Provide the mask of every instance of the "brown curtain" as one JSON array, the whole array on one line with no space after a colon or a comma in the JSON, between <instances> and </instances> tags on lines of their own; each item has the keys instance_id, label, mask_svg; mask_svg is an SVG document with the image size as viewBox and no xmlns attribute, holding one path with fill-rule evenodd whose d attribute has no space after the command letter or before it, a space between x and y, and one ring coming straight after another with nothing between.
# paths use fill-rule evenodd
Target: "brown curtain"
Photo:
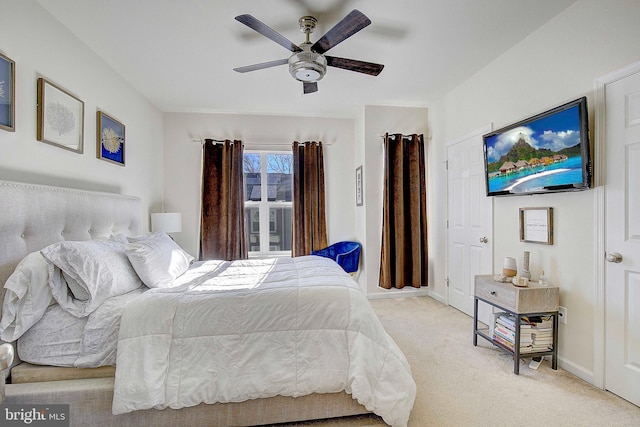
<instances>
[{"instance_id":1,"label":"brown curtain","mask_svg":"<svg viewBox=\"0 0 640 427\"><path fill-rule=\"evenodd\" d=\"M427 284L428 261L427 241L426 192L425 163L423 135L404 136L399 134L392 135L386 134L384 141L384 178L382 243L379 285L384 288L403 288L406 284L417 288Z\"/></svg>"},{"instance_id":2,"label":"brown curtain","mask_svg":"<svg viewBox=\"0 0 640 427\"><path fill-rule=\"evenodd\" d=\"M326 228L325 199L324 179L323 150L321 142L306 142L302 144L296 141L293 145L293 235L292 256L310 255L311 251L327 247Z\"/></svg>"},{"instance_id":3,"label":"brown curtain","mask_svg":"<svg viewBox=\"0 0 640 427\"><path fill-rule=\"evenodd\" d=\"M231 260L240 259L246 259L248 256L244 230L243 160L243 147L241 141L234 141L226 140L222 142L206 139L203 148L202 208L201 223L200 260L217 259Z\"/></svg>"}]
</instances>

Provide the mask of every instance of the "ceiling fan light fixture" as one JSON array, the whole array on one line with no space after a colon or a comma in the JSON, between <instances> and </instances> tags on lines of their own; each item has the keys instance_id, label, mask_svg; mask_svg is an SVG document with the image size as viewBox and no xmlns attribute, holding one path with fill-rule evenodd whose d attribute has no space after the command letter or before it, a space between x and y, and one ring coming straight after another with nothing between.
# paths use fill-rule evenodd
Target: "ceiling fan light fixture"
<instances>
[{"instance_id":1,"label":"ceiling fan light fixture","mask_svg":"<svg viewBox=\"0 0 640 427\"><path fill-rule=\"evenodd\" d=\"M275 42L293 53L289 58L280 59L242 67L234 68L236 72L243 73L288 64L289 72L294 79L303 82L303 93L307 94L317 92L318 88L317 82L323 78L327 71L328 66L365 74L376 76L382 71L384 65L351 59L323 55L328 51L372 23L360 10L354 9L313 44L310 40L310 34L316 30L318 20L311 16L302 16L298 22L300 29L305 35L305 42L297 45L251 15L247 14L235 16L236 20Z\"/></svg>"},{"instance_id":2,"label":"ceiling fan light fixture","mask_svg":"<svg viewBox=\"0 0 640 427\"><path fill-rule=\"evenodd\" d=\"M314 69L308 68L299 68L295 73L294 77L298 80L304 82L315 82L319 80L322 76L319 72Z\"/></svg>"},{"instance_id":3,"label":"ceiling fan light fixture","mask_svg":"<svg viewBox=\"0 0 640 427\"><path fill-rule=\"evenodd\" d=\"M324 56L308 50L303 50L303 51L295 53L288 59L290 74L297 80L308 83L320 81L324 76L326 72L327 62Z\"/></svg>"}]
</instances>

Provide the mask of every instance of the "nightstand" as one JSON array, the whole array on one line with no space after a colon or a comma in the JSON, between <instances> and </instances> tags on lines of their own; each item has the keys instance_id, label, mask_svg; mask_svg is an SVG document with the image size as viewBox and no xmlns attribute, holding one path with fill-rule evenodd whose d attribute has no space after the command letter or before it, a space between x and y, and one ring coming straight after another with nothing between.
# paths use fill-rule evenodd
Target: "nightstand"
<instances>
[{"instance_id":1,"label":"nightstand","mask_svg":"<svg viewBox=\"0 0 640 427\"><path fill-rule=\"evenodd\" d=\"M475 277L474 296L474 318L473 345L477 347L477 337L479 336L487 340L497 347L513 355L514 361L514 373L519 375L519 362L521 358L540 357L547 355L552 355L552 368L557 370L558 320L559 298L559 288L554 286L543 286L530 282L528 287L517 287L512 284L495 281L492 275L479 275ZM478 329L478 304L479 300L512 315L515 319L514 330L513 348L493 338L492 329L494 325ZM521 346L521 326L524 316L528 319L535 317L547 317L551 317L553 326L552 337L552 348L541 351L533 351L523 352Z\"/></svg>"}]
</instances>

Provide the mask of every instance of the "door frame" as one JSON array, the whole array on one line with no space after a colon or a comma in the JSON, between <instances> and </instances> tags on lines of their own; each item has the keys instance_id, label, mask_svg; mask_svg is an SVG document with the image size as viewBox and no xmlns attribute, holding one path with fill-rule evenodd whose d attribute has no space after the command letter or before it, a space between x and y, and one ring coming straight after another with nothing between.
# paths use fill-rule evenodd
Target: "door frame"
<instances>
[{"instance_id":1,"label":"door frame","mask_svg":"<svg viewBox=\"0 0 640 427\"><path fill-rule=\"evenodd\" d=\"M605 110L606 86L620 80L640 72L640 60L595 79L594 83L595 127L594 138L595 142L594 153L594 189L595 193L594 202L594 268L595 272L594 313L594 360L593 385L602 389L606 389L605 331L606 327L605 306L605 289L606 285L605 278L605 225L606 159L606 114Z\"/></svg>"},{"instance_id":2,"label":"door frame","mask_svg":"<svg viewBox=\"0 0 640 427\"><path fill-rule=\"evenodd\" d=\"M448 164L449 160L448 153L449 147L460 143L477 136L481 136L490 132L493 131L493 122L486 125L445 143L446 163L446 183L447 187L446 196L446 217L447 225L446 230L445 253L445 277L449 278L449 242L450 236L448 223L449 217L449 183ZM494 262L493 225L492 227L492 235L490 236L491 248L491 272L494 268ZM450 306L449 293L450 288L447 281L447 284L444 301L447 306ZM492 206L492 214L491 221L493 221L493 203Z\"/></svg>"}]
</instances>

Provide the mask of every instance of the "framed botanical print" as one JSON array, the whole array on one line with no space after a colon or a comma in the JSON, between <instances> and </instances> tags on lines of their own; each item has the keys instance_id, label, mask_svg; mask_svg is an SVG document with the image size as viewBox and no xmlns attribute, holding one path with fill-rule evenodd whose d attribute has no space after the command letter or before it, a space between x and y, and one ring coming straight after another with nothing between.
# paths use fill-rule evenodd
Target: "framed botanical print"
<instances>
[{"instance_id":1,"label":"framed botanical print","mask_svg":"<svg viewBox=\"0 0 640 427\"><path fill-rule=\"evenodd\" d=\"M37 140L79 153L83 153L83 136L84 102L64 89L43 78L38 78L37 85L38 98L37 113Z\"/></svg>"},{"instance_id":2,"label":"framed botanical print","mask_svg":"<svg viewBox=\"0 0 640 427\"><path fill-rule=\"evenodd\" d=\"M15 131L15 62L4 55L0 53L0 128L11 132Z\"/></svg>"},{"instance_id":3,"label":"framed botanical print","mask_svg":"<svg viewBox=\"0 0 640 427\"><path fill-rule=\"evenodd\" d=\"M125 126L116 119L101 111L97 111L97 158L123 166L125 165Z\"/></svg>"}]
</instances>

